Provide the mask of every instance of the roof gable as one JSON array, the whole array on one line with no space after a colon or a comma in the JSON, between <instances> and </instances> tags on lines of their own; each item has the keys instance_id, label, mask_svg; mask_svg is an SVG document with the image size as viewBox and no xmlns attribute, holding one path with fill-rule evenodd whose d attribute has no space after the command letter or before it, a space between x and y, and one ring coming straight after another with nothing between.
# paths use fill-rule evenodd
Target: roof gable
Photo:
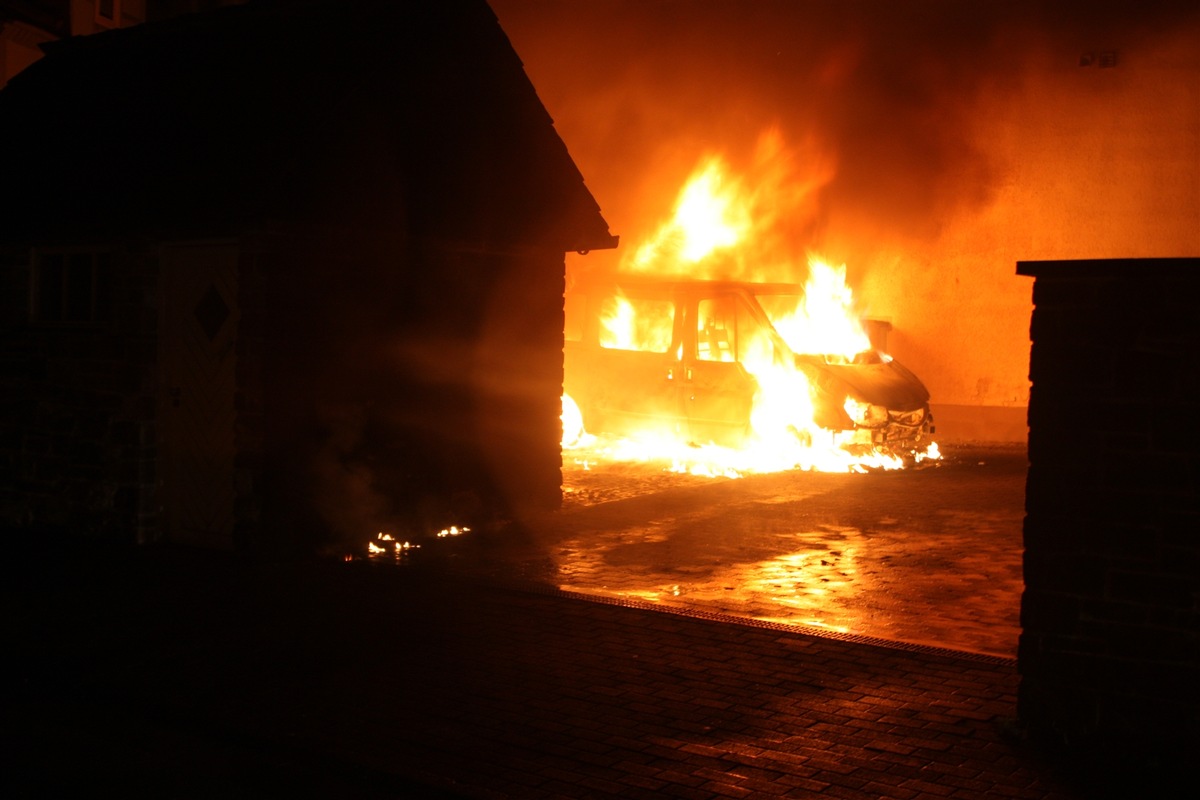
<instances>
[{"instance_id":1,"label":"roof gable","mask_svg":"<svg viewBox=\"0 0 1200 800\"><path fill-rule=\"evenodd\" d=\"M18 161L7 182L21 191L7 195L0 219L0 240L96 232L173 232L281 220L331 219L369 224L404 224L420 235L509 243L553 243L565 250L611 247L616 242L490 8L481 0L394 3L390 0L262 0L239 6L47 45L47 55L0 91L0 148Z\"/></svg>"}]
</instances>

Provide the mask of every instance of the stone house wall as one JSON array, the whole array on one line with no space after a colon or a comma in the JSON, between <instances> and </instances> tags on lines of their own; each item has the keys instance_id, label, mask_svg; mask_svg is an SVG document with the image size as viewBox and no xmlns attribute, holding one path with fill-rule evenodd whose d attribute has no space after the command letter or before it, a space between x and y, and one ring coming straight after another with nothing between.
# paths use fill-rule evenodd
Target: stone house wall
<instances>
[{"instance_id":1,"label":"stone house wall","mask_svg":"<svg viewBox=\"0 0 1200 800\"><path fill-rule=\"evenodd\" d=\"M1020 262L1018 273L1035 277L1032 325L1030 430L1020 651L1020 717L1033 734L1102 759L1162 760L1200 752L1200 490L1200 455L1192 430L1200 414L1200 330L1194 309L1200 292L1200 259L1148 259L1065 262Z\"/></svg>"}]
</instances>

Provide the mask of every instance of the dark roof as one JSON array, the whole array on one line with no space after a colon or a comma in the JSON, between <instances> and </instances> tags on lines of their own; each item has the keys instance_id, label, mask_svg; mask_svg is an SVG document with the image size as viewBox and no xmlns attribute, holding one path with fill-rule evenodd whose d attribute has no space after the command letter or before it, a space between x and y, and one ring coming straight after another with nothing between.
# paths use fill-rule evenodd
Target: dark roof
<instances>
[{"instance_id":1,"label":"dark roof","mask_svg":"<svg viewBox=\"0 0 1200 800\"><path fill-rule=\"evenodd\" d=\"M0 5L0 28L7 20L15 20L35 27L56 36L63 36L69 33L71 12L69 0L1 0Z\"/></svg>"},{"instance_id":2,"label":"dark roof","mask_svg":"<svg viewBox=\"0 0 1200 800\"><path fill-rule=\"evenodd\" d=\"M46 56L0 90L0 153L4 153L6 187L0 210L0 241L146 235L194 235L282 222L405 225L414 235L487 244L553 244L565 251L613 247L616 242L493 13L483 0L260 0L243 5L45 45Z\"/></svg>"}]
</instances>

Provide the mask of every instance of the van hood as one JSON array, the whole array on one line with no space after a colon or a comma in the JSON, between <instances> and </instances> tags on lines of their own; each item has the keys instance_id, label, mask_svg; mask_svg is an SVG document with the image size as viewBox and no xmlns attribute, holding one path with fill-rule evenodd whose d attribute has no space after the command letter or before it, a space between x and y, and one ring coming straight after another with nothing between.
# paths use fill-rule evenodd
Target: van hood
<instances>
[{"instance_id":1,"label":"van hood","mask_svg":"<svg viewBox=\"0 0 1200 800\"><path fill-rule=\"evenodd\" d=\"M894 360L883 363L865 364L826 364L821 356L805 356L796 356L798 367L814 380L818 389L827 394L846 394L861 402L883 406L892 411L910 411L923 408L927 405L930 395L923 383L910 371Z\"/></svg>"}]
</instances>

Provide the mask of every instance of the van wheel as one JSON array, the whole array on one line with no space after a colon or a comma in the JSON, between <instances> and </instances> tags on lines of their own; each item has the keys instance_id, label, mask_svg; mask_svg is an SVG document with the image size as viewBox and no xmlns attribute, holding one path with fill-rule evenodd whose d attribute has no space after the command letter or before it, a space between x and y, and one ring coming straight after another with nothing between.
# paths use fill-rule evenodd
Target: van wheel
<instances>
[{"instance_id":1,"label":"van wheel","mask_svg":"<svg viewBox=\"0 0 1200 800\"><path fill-rule=\"evenodd\" d=\"M570 395L563 393L561 403L561 411L562 431L561 446L568 447L577 444L583 437L586 432L583 415L578 405Z\"/></svg>"}]
</instances>

